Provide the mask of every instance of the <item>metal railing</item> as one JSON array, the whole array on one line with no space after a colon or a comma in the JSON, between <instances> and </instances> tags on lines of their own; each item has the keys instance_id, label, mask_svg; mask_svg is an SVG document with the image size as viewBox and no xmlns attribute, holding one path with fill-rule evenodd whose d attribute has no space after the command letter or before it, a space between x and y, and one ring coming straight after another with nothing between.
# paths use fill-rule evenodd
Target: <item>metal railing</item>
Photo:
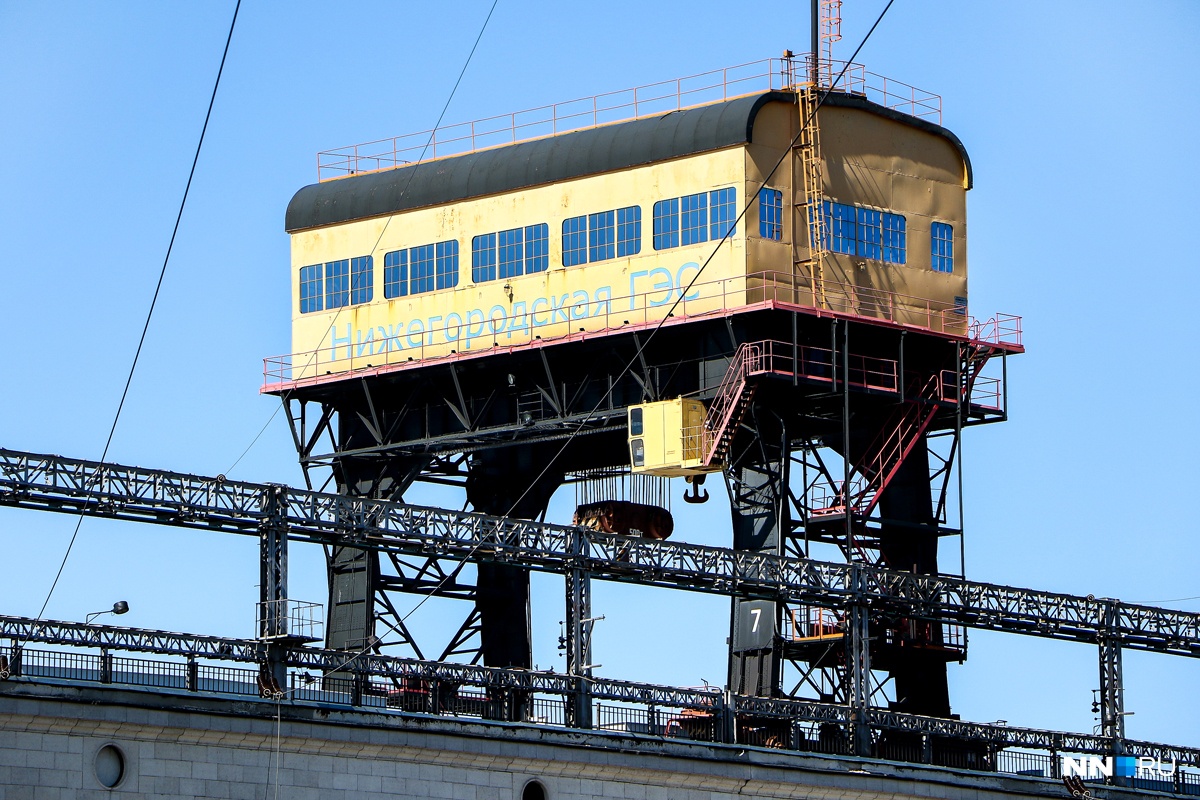
<instances>
[{"instance_id":1,"label":"metal railing","mask_svg":"<svg viewBox=\"0 0 1200 800\"><path fill-rule=\"evenodd\" d=\"M772 90L793 90L811 85L814 56L808 54L790 59L765 59L678 78L428 130L324 151L317 153L318 179L322 181L355 174L393 168L427 160L475 152L479 150L658 115ZM841 73L837 91L861 96L892 110L941 124L941 98L937 95L865 70L861 64L822 60L817 71L821 88L828 88Z\"/></svg>"},{"instance_id":2,"label":"metal railing","mask_svg":"<svg viewBox=\"0 0 1200 800\"><path fill-rule=\"evenodd\" d=\"M328 376L361 370L415 367L478 355L508 352L535 343L580 341L657 324L666 313L662 289L576 302L568 308L566 321L556 320L549 310L542 312L544 321L536 320L538 313L521 304L522 313L509 317L507 309L497 306L503 315L481 318L476 332L465 322L426 327L422 319L419 332L397 330L393 335L374 338L375 328L366 341L333 340L319 349L265 358L263 392L279 391L292 386L329 380ZM972 320L960 305L873 288L825 280L818 292L806 276L765 271L748 275L695 283L689 296L682 298L673 312L673 323L723 315L767 303L895 324L968 339L981 344L1012 347L1021 347L1020 317L999 314L982 324ZM884 365L854 358L850 377L860 376L866 386L872 376L886 377ZM812 349L811 374L819 375L820 349Z\"/></svg>"},{"instance_id":3,"label":"metal railing","mask_svg":"<svg viewBox=\"0 0 1200 800\"><path fill-rule=\"evenodd\" d=\"M323 639L324 619L324 607L320 603L287 599L263 601L256 604L256 628L261 639L293 639L305 641L319 641ZM270 625L273 621L278 623L278 630L271 630Z\"/></svg>"},{"instance_id":4,"label":"metal railing","mask_svg":"<svg viewBox=\"0 0 1200 800\"><path fill-rule=\"evenodd\" d=\"M593 678L586 680L559 674L374 657L347 664L342 653L343 672L324 672L291 666L281 703L291 706L345 707L382 713L490 720L586 730L638 740L680 739L826 754L852 754L854 715L847 706L794 700L736 696L710 688L687 689ZM860 756L1036 777L1059 777L1062 754L1112 754L1115 742L1107 737L963 722L868 708L864 716L870 732L870 750ZM202 694L275 704L275 698L262 698L261 669L201 662L118 657L103 649L100 653L34 649L19 645L3 650L0 688L25 684L94 684L158 694ZM1151 756L1176 765L1170 780L1141 772L1126 785L1200 796L1200 750L1127 740L1121 744L1128 755ZM587 719L576 716L578 708L587 708Z\"/></svg>"}]
</instances>

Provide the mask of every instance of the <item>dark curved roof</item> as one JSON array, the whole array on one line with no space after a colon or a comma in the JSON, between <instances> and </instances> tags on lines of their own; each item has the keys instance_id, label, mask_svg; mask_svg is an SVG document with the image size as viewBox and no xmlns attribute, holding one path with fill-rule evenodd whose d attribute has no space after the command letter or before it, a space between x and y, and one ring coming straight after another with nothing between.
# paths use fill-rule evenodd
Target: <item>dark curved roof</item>
<instances>
[{"instance_id":1,"label":"dark curved roof","mask_svg":"<svg viewBox=\"0 0 1200 800\"><path fill-rule=\"evenodd\" d=\"M769 92L658 116L564 134L398 168L309 185L299 190L288 205L284 229L291 232L490 195L648 164L750 142L757 112L771 101L795 102L792 93ZM960 152L965 162L970 187L970 163L959 139L945 129L853 96L830 94L827 104L862 108L929 131L948 139Z\"/></svg>"}]
</instances>

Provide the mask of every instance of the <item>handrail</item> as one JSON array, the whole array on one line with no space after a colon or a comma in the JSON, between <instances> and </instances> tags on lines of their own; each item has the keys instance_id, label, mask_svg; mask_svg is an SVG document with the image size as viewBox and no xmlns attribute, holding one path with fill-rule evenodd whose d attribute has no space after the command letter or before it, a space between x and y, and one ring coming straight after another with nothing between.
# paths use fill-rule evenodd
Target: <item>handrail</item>
<instances>
[{"instance_id":1,"label":"handrail","mask_svg":"<svg viewBox=\"0 0 1200 800\"><path fill-rule=\"evenodd\" d=\"M811 85L813 53L789 58L769 58L627 89L619 90L428 130L322 151L317 154L318 177L320 181L409 165L426 160L475 152L484 149L658 115L766 91L797 89ZM941 123L941 96L868 71L860 64L820 59L817 71L819 86L827 89L839 74L843 76L835 90L866 97L886 108Z\"/></svg>"},{"instance_id":2,"label":"handrail","mask_svg":"<svg viewBox=\"0 0 1200 800\"><path fill-rule=\"evenodd\" d=\"M424 326L418 335L398 333L392 341L377 339L373 343L328 344L316 349L264 358L264 392L299 381L324 379L324 373L340 374L360 369L413 366L459 359L472 354L531 344L589 339L660 322L665 307L653 304L662 299L663 289L652 290L604 299L603 312L591 315L590 320L604 320L591 329L572 324L567 332L549 333L564 328L560 321L538 322L528 314L521 318L522 327L495 331L497 320L489 319L484 332L473 337L464 325ZM978 344L1020 348L1022 336L1020 316L998 314L983 323L972 319L961 305L828 280L824 281L823 305L813 307L806 276L765 271L757 273L694 283L690 299L681 299L673 314L676 321L725 315L764 302L812 309L819 315L825 313L905 326L968 339ZM514 342L508 331L524 330L522 341ZM516 319L499 319L500 328Z\"/></svg>"}]
</instances>

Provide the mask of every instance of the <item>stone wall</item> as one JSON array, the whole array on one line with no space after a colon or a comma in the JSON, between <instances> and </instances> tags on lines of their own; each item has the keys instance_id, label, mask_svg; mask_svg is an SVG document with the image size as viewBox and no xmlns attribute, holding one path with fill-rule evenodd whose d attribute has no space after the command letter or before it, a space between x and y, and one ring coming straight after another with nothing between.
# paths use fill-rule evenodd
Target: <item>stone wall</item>
<instances>
[{"instance_id":1,"label":"stone wall","mask_svg":"<svg viewBox=\"0 0 1200 800\"><path fill-rule=\"evenodd\" d=\"M1061 783L1046 780L955 771L941 768L608 734L572 732L528 725L453 720L119 690L70 687L8 681L0 683L0 799L119 798L227 798L234 800L403 797L454 800L538 800L539 787L547 800L726 800L739 796L847 800L882 798L953 798L989 800L1003 796L1067 797ZM112 783L118 752L124 773L113 789L103 788L102 777ZM1110 798L1133 793L1111 788Z\"/></svg>"}]
</instances>

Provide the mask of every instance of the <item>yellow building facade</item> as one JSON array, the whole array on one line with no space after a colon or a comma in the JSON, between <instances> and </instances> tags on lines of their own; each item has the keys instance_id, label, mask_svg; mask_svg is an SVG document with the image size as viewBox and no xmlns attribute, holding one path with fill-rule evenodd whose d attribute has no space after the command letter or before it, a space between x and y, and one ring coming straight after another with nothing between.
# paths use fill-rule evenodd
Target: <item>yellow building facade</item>
<instances>
[{"instance_id":1,"label":"yellow building facade","mask_svg":"<svg viewBox=\"0 0 1200 800\"><path fill-rule=\"evenodd\" d=\"M388 370L441 359L483 355L520 347L732 312L765 303L957 333L965 332L967 287L965 197L970 184L970 165L958 139L936 125L883 108L857 96L831 94L819 111L821 197L807 197L804 188L805 154L793 146L804 122L796 93L770 92L652 117L316 184L299 191L288 208L287 229L291 236L292 356L278 364L280 381L329 380L355 370ZM810 246L811 229L822 231L817 254Z\"/></svg>"}]
</instances>

